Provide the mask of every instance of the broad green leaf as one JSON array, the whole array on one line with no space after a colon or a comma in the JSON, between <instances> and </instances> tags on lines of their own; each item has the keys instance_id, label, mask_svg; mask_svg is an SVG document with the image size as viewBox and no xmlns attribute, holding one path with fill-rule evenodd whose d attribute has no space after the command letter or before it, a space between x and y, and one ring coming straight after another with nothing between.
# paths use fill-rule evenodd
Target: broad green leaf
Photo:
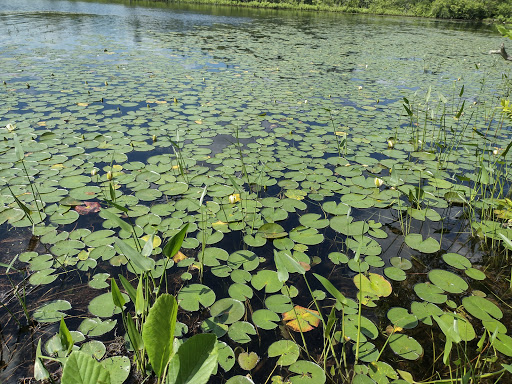
<instances>
[{"instance_id":1,"label":"broad green leaf","mask_svg":"<svg viewBox=\"0 0 512 384\"><path fill-rule=\"evenodd\" d=\"M45 380L49 378L49 373L45 367L42 361L41 343L41 339L39 339L36 351L36 355L34 365L34 377L35 379L40 381Z\"/></svg>"},{"instance_id":2,"label":"broad green leaf","mask_svg":"<svg viewBox=\"0 0 512 384\"><path fill-rule=\"evenodd\" d=\"M62 346L65 351L66 349L66 354L68 354L71 350L73 346L73 340L71 334L68 329L66 325L63 317L61 317L61 319L59 329L59 338Z\"/></svg>"},{"instance_id":3,"label":"broad green leaf","mask_svg":"<svg viewBox=\"0 0 512 384\"><path fill-rule=\"evenodd\" d=\"M176 353L172 357L167 378L167 384L206 384L208 381L213 371L217 366L218 355L217 338L214 334L196 334L182 344Z\"/></svg>"},{"instance_id":4,"label":"broad green leaf","mask_svg":"<svg viewBox=\"0 0 512 384\"><path fill-rule=\"evenodd\" d=\"M116 283L114 278L112 278L111 281L111 286L112 298L114 305L121 309L123 309L124 306L126 302L125 301Z\"/></svg>"},{"instance_id":5,"label":"broad green leaf","mask_svg":"<svg viewBox=\"0 0 512 384\"><path fill-rule=\"evenodd\" d=\"M157 377L161 377L165 368L169 362L173 351L174 333L178 307L176 301L172 295L166 294L162 294L157 299L149 311L148 315L144 324L142 332L142 336L143 342L153 369Z\"/></svg>"},{"instance_id":6,"label":"broad green leaf","mask_svg":"<svg viewBox=\"0 0 512 384\"><path fill-rule=\"evenodd\" d=\"M181 230L170 239L164 247L162 252L167 258L171 258L178 253L179 249L180 250L187 232L189 226L188 222Z\"/></svg>"},{"instance_id":7,"label":"broad green leaf","mask_svg":"<svg viewBox=\"0 0 512 384\"><path fill-rule=\"evenodd\" d=\"M136 301L136 291L131 284L123 275L119 274L118 277L127 293L131 301L135 303Z\"/></svg>"}]
</instances>

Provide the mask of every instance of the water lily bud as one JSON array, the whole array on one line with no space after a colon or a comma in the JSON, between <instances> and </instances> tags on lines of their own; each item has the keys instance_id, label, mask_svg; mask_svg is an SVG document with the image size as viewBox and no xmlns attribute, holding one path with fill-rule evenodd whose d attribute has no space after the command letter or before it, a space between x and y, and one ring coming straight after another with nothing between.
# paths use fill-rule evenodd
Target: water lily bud
<instances>
[{"instance_id":1,"label":"water lily bud","mask_svg":"<svg viewBox=\"0 0 512 384\"><path fill-rule=\"evenodd\" d=\"M233 194L229 196L229 201L232 205L233 204L241 200L240 195L241 194Z\"/></svg>"},{"instance_id":2,"label":"water lily bud","mask_svg":"<svg viewBox=\"0 0 512 384\"><path fill-rule=\"evenodd\" d=\"M152 135L152 141L155 142L157 141L157 139L156 135Z\"/></svg>"},{"instance_id":3,"label":"water lily bud","mask_svg":"<svg viewBox=\"0 0 512 384\"><path fill-rule=\"evenodd\" d=\"M6 129L10 132L14 131L15 127L13 124L10 123L6 125Z\"/></svg>"},{"instance_id":4,"label":"water lily bud","mask_svg":"<svg viewBox=\"0 0 512 384\"><path fill-rule=\"evenodd\" d=\"M358 89L361 90L364 88L361 86L359 86Z\"/></svg>"},{"instance_id":5,"label":"water lily bud","mask_svg":"<svg viewBox=\"0 0 512 384\"><path fill-rule=\"evenodd\" d=\"M394 142L392 140L388 140L387 142L388 144L388 148L392 149L394 146Z\"/></svg>"},{"instance_id":6,"label":"water lily bud","mask_svg":"<svg viewBox=\"0 0 512 384\"><path fill-rule=\"evenodd\" d=\"M112 172L110 171L108 171L106 176L107 178L107 180L112 180L113 178Z\"/></svg>"},{"instance_id":7,"label":"water lily bud","mask_svg":"<svg viewBox=\"0 0 512 384\"><path fill-rule=\"evenodd\" d=\"M498 154L498 148L496 148L493 150L493 154L496 155Z\"/></svg>"},{"instance_id":8,"label":"water lily bud","mask_svg":"<svg viewBox=\"0 0 512 384\"><path fill-rule=\"evenodd\" d=\"M98 168L97 170L97 168L93 168L91 171L91 176L93 176L97 175Z\"/></svg>"},{"instance_id":9,"label":"water lily bud","mask_svg":"<svg viewBox=\"0 0 512 384\"><path fill-rule=\"evenodd\" d=\"M374 179L374 183L376 187L381 187L383 185L384 181L380 178L375 177L377 178Z\"/></svg>"}]
</instances>

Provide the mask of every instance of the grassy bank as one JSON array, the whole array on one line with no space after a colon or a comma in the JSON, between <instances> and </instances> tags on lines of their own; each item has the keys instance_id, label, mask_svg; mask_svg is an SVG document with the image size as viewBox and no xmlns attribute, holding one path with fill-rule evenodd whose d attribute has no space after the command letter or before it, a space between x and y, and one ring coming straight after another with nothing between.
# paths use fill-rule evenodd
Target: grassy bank
<instances>
[{"instance_id":1,"label":"grassy bank","mask_svg":"<svg viewBox=\"0 0 512 384\"><path fill-rule=\"evenodd\" d=\"M181 3L195 3L261 8L310 10L349 13L359 13L385 15L397 15L451 19L475 20L492 19L499 21L512 21L512 0L493 0L489 1L479 0L389 0L310 0L260 1L216 0L180 0ZM145 2L154 3L168 1L164 0L153 0Z\"/></svg>"}]
</instances>

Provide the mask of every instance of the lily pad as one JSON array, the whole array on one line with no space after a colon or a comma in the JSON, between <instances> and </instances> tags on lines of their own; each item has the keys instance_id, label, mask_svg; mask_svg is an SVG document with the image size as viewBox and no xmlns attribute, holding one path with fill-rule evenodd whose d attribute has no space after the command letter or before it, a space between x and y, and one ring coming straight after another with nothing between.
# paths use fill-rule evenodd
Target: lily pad
<instances>
[{"instance_id":1,"label":"lily pad","mask_svg":"<svg viewBox=\"0 0 512 384\"><path fill-rule=\"evenodd\" d=\"M326 382L326 378L324 370L321 367L314 363L309 361L300 360L292 364L289 368L290 372L296 373L296 376L291 376L289 380L290 380L292 384L322 384Z\"/></svg>"},{"instance_id":2,"label":"lily pad","mask_svg":"<svg viewBox=\"0 0 512 384\"><path fill-rule=\"evenodd\" d=\"M288 327L297 332L307 332L312 330L317 327L320 322L320 316L317 311L306 308L299 306L295 306L293 309L283 314L283 320Z\"/></svg>"},{"instance_id":3,"label":"lily pad","mask_svg":"<svg viewBox=\"0 0 512 384\"><path fill-rule=\"evenodd\" d=\"M241 368L248 371L252 370L256 366L259 361L259 356L254 352L243 352L238 355L238 362Z\"/></svg>"},{"instance_id":4,"label":"lily pad","mask_svg":"<svg viewBox=\"0 0 512 384\"><path fill-rule=\"evenodd\" d=\"M468 288L468 284L460 277L451 272L443 270L435 269L429 272L428 276L430 281L437 286L447 292L452 293L460 293L465 292Z\"/></svg>"},{"instance_id":5,"label":"lily pad","mask_svg":"<svg viewBox=\"0 0 512 384\"><path fill-rule=\"evenodd\" d=\"M245 312L245 308L243 304L239 301L231 298L225 298L216 302L211 306L210 311L211 316L215 318L219 322L223 324L231 324L236 322L244 316Z\"/></svg>"},{"instance_id":6,"label":"lily pad","mask_svg":"<svg viewBox=\"0 0 512 384\"><path fill-rule=\"evenodd\" d=\"M409 360L416 360L423 355L423 349L419 343L415 339L404 334L394 333L389 338L389 345L393 351L400 357Z\"/></svg>"},{"instance_id":7,"label":"lily pad","mask_svg":"<svg viewBox=\"0 0 512 384\"><path fill-rule=\"evenodd\" d=\"M294 342L290 340L280 340L271 344L268 349L268 353L269 357L275 357L280 356L276 364L283 366L288 366L296 362L299 356L300 351L298 345Z\"/></svg>"},{"instance_id":8,"label":"lily pad","mask_svg":"<svg viewBox=\"0 0 512 384\"><path fill-rule=\"evenodd\" d=\"M64 318L67 314L63 312L71 309L71 305L68 301L62 300L56 300L43 305L34 312L33 316L34 320L44 323L51 323L60 321L63 316Z\"/></svg>"},{"instance_id":9,"label":"lily pad","mask_svg":"<svg viewBox=\"0 0 512 384\"><path fill-rule=\"evenodd\" d=\"M440 250L440 245L438 241L430 237L424 240L421 234L410 234L405 237L405 241L408 246L423 253L434 253Z\"/></svg>"},{"instance_id":10,"label":"lily pad","mask_svg":"<svg viewBox=\"0 0 512 384\"><path fill-rule=\"evenodd\" d=\"M252 316L252 320L254 324L258 327L266 330L270 330L275 328L279 325L277 323L281 320L279 316L274 312L267 309L261 309L253 312Z\"/></svg>"},{"instance_id":11,"label":"lily pad","mask_svg":"<svg viewBox=\"0 0 512 384\"><path fill-rule=\"evenodd\" d=\"M183 288L179 293L177 297L177 300L181 308L187 311L199 311L199 304L203 305L204 307L208 307L215 302L216 296L213 290L206 286L201 284L192 284Z\"/></svg>"}]
</instances>

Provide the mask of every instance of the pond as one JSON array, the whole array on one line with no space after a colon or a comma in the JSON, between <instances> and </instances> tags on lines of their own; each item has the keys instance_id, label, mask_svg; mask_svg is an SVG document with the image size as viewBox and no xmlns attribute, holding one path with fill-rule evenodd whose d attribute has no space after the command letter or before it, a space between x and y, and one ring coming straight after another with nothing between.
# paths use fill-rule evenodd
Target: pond
<instances>
[{"instance_id":1,"label":"pond","mask_svg":"<svg viewBox=\"0 0 512 384\"><path fill-rule=\"evenodd\" d=\"M211 383L403 383L467 377L472 380L512 380L510 326L512 209L509 166L512 113L504 101L511 92L510 64L487 51L499 47L500 39L490 26L448 21L154 3L47 0L0 1L0 216L2 248L0 254L0 381L11 384L28 377L44 378L48 371L58 380L72 349L100 360L95 369L108 370L112 383L141 382L148 359L135 334L125 335L129 321L146 345L153 370L159 372L145 335L155 317L149 309L154 300L177 298L176 348L184 355L194 335L207 333L216 335L201 368ZM115 296L117 285L125 296Z\"/></svg>"}]
</instances>

